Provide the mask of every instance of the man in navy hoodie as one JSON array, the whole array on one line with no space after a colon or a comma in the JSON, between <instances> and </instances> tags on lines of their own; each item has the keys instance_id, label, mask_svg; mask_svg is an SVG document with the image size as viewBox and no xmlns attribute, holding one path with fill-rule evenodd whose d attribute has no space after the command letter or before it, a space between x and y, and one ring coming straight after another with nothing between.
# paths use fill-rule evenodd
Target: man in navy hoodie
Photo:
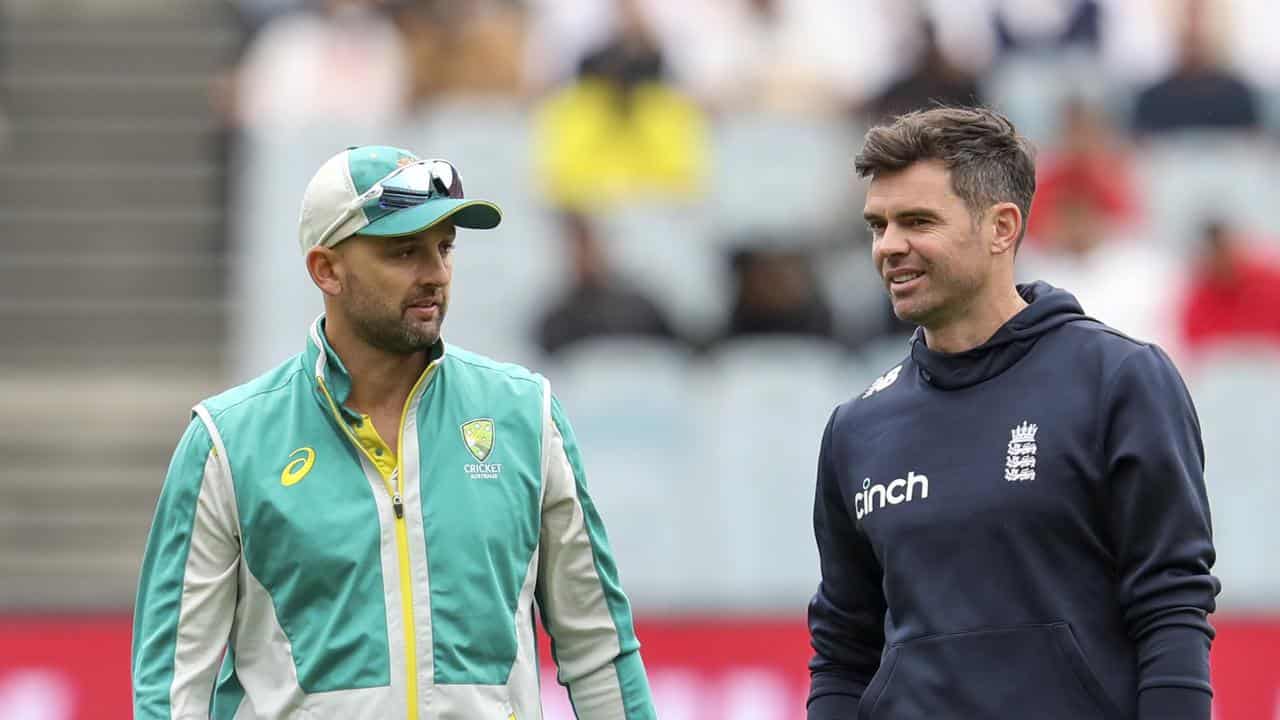
<instances>
[{"instance_id":1,"label":"man in navy hoodie","mask_svg":"<svg viewBox=\"0 0 1280 720\"><path fill-rule=\"evenodd\" d=\"M1088 318L1072 295L1043 283L1015 286L1013 265L1036 184L1029 147L1006 118L986 109L934 108L870 129L855 169L870 180L864 213L874 237L872 254L899 317L919 325L906 359L832 414L821 443L814 520L823 578L808 610L813 645L808 720L1175 720L1210 720L1210 615L1220 585L1210 571L1214 558L1199 423L1184 383L1164 352Z\"/></svg>"}]
</instances>

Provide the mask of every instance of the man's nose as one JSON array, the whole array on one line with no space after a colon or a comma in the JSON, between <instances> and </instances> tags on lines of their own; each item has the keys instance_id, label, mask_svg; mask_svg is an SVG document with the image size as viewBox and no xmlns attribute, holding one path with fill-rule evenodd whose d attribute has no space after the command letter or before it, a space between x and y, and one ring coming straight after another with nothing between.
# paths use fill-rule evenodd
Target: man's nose
<instances>
[{"instance_id":1,"label":"man's nose","mask_svg":"<svg viewBox=\"0 0 1280 720\"><path fill-rule=\"evenodd\" d=\"M419 280L425 285L442 285L448 282L451 272L446 256L437 250L421 254L423 259L419 266Z\"/></svg>"},{"instance_id":2,"label":"man's nose","mask_svg":"<svg viewBox=\"0 0 1280 720\"><path fill-rule=\"evenodd\" d=\"M905 255L911 250L905 234L891 224L884 229L880 236L873 241L873 253L878 265L883 259L894 256Z\"/></svg>"}]
</instances>

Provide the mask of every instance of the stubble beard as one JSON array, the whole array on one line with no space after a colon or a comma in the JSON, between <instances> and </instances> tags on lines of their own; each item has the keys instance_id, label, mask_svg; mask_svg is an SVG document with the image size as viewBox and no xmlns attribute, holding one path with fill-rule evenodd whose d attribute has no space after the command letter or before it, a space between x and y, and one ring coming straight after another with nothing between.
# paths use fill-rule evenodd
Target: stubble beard
<instances>
[{"instance_id":1,"label":"stubble beard","mask_svg":"<svg viewBox=\"0 0 1280 720\"><path fill-rule=\"evenodd\" d=\"M976 278L952 275L943 275L938 272L936 267L929 267L931 284L924 296L917 296L909 299L901 311L896 303L893 308L896 316L902 321L931 329L950 324L968 313L973 304L982 293L983 284L981 280Z\"/></svg>"},{"instance_id":2,"label":"stubble beard","mask_svg":"<svg viewBox=\"0 0 1280 720\"><path fill-rule=\"evenodd\" d=\"M438 318L430 323L414 323L405 318L406 307L387 309L357 283L346 308L346 313L356 336L370 346L387 353L399 355L408 355L427 350L438 342L447 307L447 300L442 297L438 306Z\"/></svg>"}]
</instances>

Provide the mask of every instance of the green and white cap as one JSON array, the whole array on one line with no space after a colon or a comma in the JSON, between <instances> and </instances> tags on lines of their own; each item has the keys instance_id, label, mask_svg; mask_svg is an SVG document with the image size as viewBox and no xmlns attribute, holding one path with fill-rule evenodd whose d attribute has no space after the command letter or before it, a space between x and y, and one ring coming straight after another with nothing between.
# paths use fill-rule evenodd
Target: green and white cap
<instances>
[{"instance_id":1,"label":"green and white cap","mask_svg":"<svg viewBox=\"0 0 1280 720\"><path fill-rule=\"evenodd\" d=\"M302 253L316 246L331 247L355 234L390 237L415 234L449 218L460 228L491 229L501 222L501 209L490 201L464 198L460 176L453 165L443 160L423 160L408 150L387 146L361 146L346 149L327 160L309 182L303 197L299 223L299 237Z\"/></svg>"}]
</instances>

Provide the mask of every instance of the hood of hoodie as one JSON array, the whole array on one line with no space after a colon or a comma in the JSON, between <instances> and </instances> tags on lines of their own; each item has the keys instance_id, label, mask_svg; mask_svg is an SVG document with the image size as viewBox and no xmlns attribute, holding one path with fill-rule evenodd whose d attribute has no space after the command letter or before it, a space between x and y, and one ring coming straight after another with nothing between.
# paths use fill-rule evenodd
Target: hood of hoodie
<instances>
[{"instance_id":1,"label":"hood of hoodie","mask_svg":"<svg viewBox=\"0 0 1280 720\"><path fill-rule=\"evenodd\" d=\"M1041 336L1067 323L1090 319L1072 294L1041 282L1017 285L1017 290L1028 305L1000 327L992 337L980 346L960 353L950 354L933 351L926 346L922 327L917 329L911 341L911 357L918 367L923 380L933 386L945 390L955 390L975 385L998 375L1014 365L1030 350Z\"/></svg>"}]
</instances>

